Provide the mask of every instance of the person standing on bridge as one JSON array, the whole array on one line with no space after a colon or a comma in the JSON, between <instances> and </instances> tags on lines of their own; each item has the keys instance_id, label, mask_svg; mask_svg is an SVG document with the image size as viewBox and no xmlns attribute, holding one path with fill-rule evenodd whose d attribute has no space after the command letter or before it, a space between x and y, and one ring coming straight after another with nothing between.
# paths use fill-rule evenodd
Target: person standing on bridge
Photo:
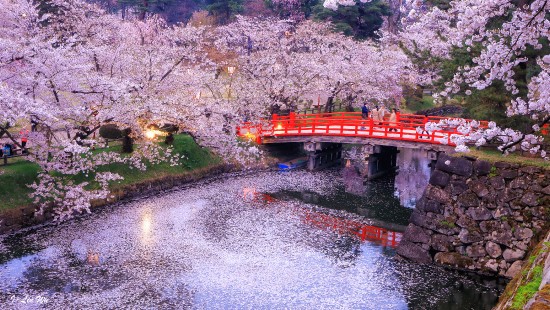
<instances>
[{"instance_id":1,"label":"person standing on bridge","mask_svg":"<svg viewBox=\"0 0 550 310\"><path fill-rule=\"evenodd\" d=\"M399 130L395 127L397 127L397 117L396 112L397 112L395 108L392 108L391 115L390 113L389 120L389 126L390 126L389 130L390 132L393 131L397 132Z\"/></svg>"},{"instance_id":2,"label":"person standing on bridge","mask_svg":"<svg viewBox=\"0 0 550 310\"><path fill-rule=\"evenodd\" d=\"M380 112L381 112L378 105L377 104L371 113L371 115L374 124L379 125L381 121L381 117Z\"/></svg>"},{"instance_id":3,"label":"person standing on bridge","mask_svg":"<svg viewBox=\"0 0 550 310\"><path fill-rule=\"evenodd\" d=\"M367 120L369 117L369 110L367 106L367 103L365 102L362 107L361 112L362 110L362 118L363 120ZM363 130L367 128L364 127L365 122L364 121L361 123L362 125L361 129Z\"/></svg>"}]
</instances>

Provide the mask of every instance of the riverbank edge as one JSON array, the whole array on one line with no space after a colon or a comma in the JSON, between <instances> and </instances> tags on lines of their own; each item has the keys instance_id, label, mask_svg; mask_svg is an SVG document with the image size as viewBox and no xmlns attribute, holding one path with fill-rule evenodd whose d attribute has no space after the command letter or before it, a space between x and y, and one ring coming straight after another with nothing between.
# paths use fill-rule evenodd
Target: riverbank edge
<instances>
[{"instance_id":1,"label":"riverbank edge","mask_svg":"<svg viewBox=\"0 0 550 310\"><path fill-rule=\"evenodd\" d=\"M265 165L257 165L251 168L246 169L238 164L224 162L186 172L175 176L166 176L158 178L154 178L132 184L128 184L112 190L110 199L95 200L91 202L91 208L92 212L99 208L115 204L119 202L162 192L173 188L179 186L195 182L227 173L243 171L261 171L269 168ZM30 205L16 208L0 213L0 236L15 233L23 229L52 222L54 217L53 208L47 210L41 215L35 215L36 206Z\"/></svg>"},{"instance_id":2,"label":"riverbank edge","mask_svg":"<svg viewBox=\"0 0 550 310\"><path fill-rule=\"evenodd\" d=\"M530 254L528 261L518 274L508 284L505 290L501 295L498 304L492 309L497 310L515 309L538 310L550 309L550 230L546 235L533 249Z\"/></svg>"}]
</instances>

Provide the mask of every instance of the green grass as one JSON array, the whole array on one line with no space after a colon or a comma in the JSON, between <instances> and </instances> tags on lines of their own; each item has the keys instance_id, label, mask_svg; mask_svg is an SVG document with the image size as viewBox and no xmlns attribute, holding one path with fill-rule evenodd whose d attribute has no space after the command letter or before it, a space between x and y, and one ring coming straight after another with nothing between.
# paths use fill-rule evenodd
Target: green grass
<instances>
[{"instance_id":1,"label":"green grass","mask_svg":"<svg viewBox=\"0 0 550 310\"><path fill-rule=\"evenodd\" d=\"M411 102L407 103L405 108L401 111L405 113L409 113L413 114L419 111L430 109L435 107L434 100L433 96L424 95L421 101L415 102Z\"/></svg>"},{"instance_id":2,"label":"green grass","mask_svg":"<svg viewBox=\"0 0 550 310\"><path fill-rule=\"evenodd\" d=\"M542 266L537 266L533 268L532 277L530 281L525 284L520 286L517 290L512 303L512 309L522 309L527 302L535 295L542 281L542 276L543 270Z\"/></svg>"},{"instance_id":3,"label":"green grass","mask_svg":"<svg viewBox=\"0 0 550 310\"><path fill-rule=\"evenodd\" d=\"M36 179L37 174L39 170L39 166L33 163L27 161L20 158L10 159L9 158L7 166L0 166L0 171L3 172L0 176L0 212L17 207L30 205L31 201L29 194L33 191L26 185L33 183Z\"/></svg>"},{"instance_id":4,"label":"green grass","mask_svg":"<svg viewBox=\"0 0 550 310\"><path fill-rule=\"evenodd\" d=\"M469 153L456 153L452 155L456 156L460 156L465 155L472 156L476 157L481 160L485 160L493 163L498 161L507 162L512 164L516 164L534 166L539 167L545 169L550 169L550 161L545 160L539 156L537 157L531 157L523 156L519 153L514 153L504 156L499 150L483 149L477 150L472 147ZM493 173L497 170L493 171Z\"/></svg>"},{"instance_id":5,"label":"green grass","mask_svg":"<svg viewBox=\"0 0 550 310\"><path fill-rule=\"evenodd\" d=\"M112 190L122 189L126 186L150 180L161 179L167 177L184 175L194 170L208 167L214 165L219 164L223 161L207 149L202 148L195 143L192 138L186 135L176 135L174 143L174 153L185 155L187 157L180 161L180 165L171 167L169 163L162 163L155 165L150 165L146 171L142 171L137 169L131 169L128 165L118 164L111 164L97 170L102 171L107 171L118 173L124 177L124 180L119 181L111 185ZM30 205L32 202L28 195L33 191L27 185L33 183L36 179L39 170L39 166L21 158L10 159L7 166L0 166L0 171L4 172L0 176L0 212L19 207ZM104 149L98 149L93 152L120 151L121 145L117 145ZM80 182L88 179L92 179L93 176L86 177L82 175L76 175L73 180ZM92 183L90 188L96 187Z\"/></svg>"}]
</instances>

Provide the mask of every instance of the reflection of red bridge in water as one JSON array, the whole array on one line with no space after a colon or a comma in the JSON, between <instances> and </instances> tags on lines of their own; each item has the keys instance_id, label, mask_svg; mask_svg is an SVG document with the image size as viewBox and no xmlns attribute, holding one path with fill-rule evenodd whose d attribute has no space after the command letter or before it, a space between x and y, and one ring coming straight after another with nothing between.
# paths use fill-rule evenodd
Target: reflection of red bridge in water
<instances>
[{"instance_id":1,"label":"reflection of red bridge in water","mask_svg":"<svg viewBox=\"0 0 550 310\"><path fill-rule=\"evenodd\" d=\"M311 224L316 227L324 229L329 229L343 235L345 234L354 236L358 238L363 242L368 241L374 242L383 246L388 246L395 248L400 242L402 237L402 233L392 231L379 227L367 225L354 220L339 218L331 215L310 211L306 211L305 222Z\"/></svg>"},{"instance_id":2,"label":"reflection of red bridge in water","mask_svg":"<svg viewBox=\"0 0 550 310\"><path fill-rule=\"evenodd\" d=\"M305 213L304 221L318 228L325 229L329 229L341 235L350 235L359 238L361 242L368 241L374 242L383 246L389 246L393 248L397 247L402 237L402 233L388 230L380 227L367 225L355 220L345 219L334 216L313 211L307 210ZM245 188L243 191L243 198L251 198L252 202L267 203L272 203L278 200L268 194L260 193L253 188Z\"/></svg>"}]
</instances>

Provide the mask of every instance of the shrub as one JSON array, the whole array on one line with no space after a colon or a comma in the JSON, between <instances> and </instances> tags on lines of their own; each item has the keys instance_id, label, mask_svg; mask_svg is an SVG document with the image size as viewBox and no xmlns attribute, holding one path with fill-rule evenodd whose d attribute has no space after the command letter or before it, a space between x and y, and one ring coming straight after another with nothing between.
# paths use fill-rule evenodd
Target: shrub
<instances>
[{"instance_id":1,"label":"shrub","mask_svg":"<svg viewBox=\"0 0 550 310\"><path fill-rule=\"evenodd\" d=\"M118 139L122 138L122 131L118 128L116 124L107 124L100 127L99 132L100 137L107 139Z\"/></svg>"}]
</instances>

